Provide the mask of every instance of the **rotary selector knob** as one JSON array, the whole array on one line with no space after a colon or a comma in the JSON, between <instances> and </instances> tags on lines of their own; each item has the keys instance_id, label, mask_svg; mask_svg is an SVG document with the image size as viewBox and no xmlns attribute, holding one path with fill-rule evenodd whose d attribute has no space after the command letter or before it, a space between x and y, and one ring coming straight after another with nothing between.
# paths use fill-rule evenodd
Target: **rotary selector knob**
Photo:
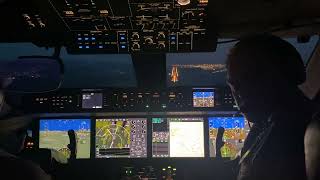
<instances>
[{"instance_id":1,"label":"rotary selector knob","mask_svg":"<svg viewBox=\"0 0 320 180\"><path fill-rule=\"evenodd\" d=\"M135 40L139 40L140 38L139 34L137 33L136 33L132 35L132 39Z\"/></svg>"},{"instance_id":2,"label":"rotary selector knob","mask_svg":"<svg viewBox=\"0 0 320 180\"><path fill-rule=\"evenodd\" d=\"M166 37L166 35L162 32L161 31L158 35L158 37L160 40L164 40Z\"/></svg>"},{"instance_id":3,"label":"rotary selector knob","mask_svg":"<svg viewBox=\"0 0 320 180\"><path fill-rule=\"evenodd\" d=\"M158 45L159 49L165 49L166 46L165 43L159 43Z\"/></svg>"},{"instance_id":4,"label":"rotary selector knob","mask_svg":"<svg viewBox=\"0 0 320 180\"><path fill-rule=\"evenodd\" d=\"M133 46L132 44L132 49L135 50L139 50L140 48L140 44L136 42L134 42Z\"/></svg>"},{"instance_id":5,"label":"rotary selector knob","mask_svg":"<svg viewBox=\"0 0 320 180\"><path fill-rule=\"evenodd\" d=\"M153 39L151 38L146 38L145 41L146 44L153 44Z\"/></svg>"},{"instance_id":6,"label":"rotary selector knob","mask_svg":"<svg viewBox=\"0 0 320 180\"><path fill-rule=\"evenodd\" d=\"M182 6L184 6L190 4L190 0L177 0L178 4Z\"/></svg>"}]
</instances>

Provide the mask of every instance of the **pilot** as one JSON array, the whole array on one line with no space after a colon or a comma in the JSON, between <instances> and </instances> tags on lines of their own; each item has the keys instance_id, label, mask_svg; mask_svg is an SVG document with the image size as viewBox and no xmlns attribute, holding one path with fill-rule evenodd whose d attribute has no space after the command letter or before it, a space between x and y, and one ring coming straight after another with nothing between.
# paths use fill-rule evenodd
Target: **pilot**
<instances>
[{"instance_id":1,"label":"pilot","mask_svg":"<svg viewBox=\"0 0 320 180\"><path fill-rule=\"evenodd\" d=\"M18 179L47 180L51 179L40 167L30 161L23 160L16 155L23 149L24 142L26 137L27 130L26 128L33 118L14 112L5 101L4 94L0 91L0 180L8 179L13 180Z\"/></svg>"},{"instance_id":2,"label":"pilot","mask_svg":"<svg viewBox=\"0 0 320 180\"><path fill-rule=\"evenodd\" d=\"M306 179L304 152L304 136L307 123L312 119L312 107L309 100L306 98L298 86L304 82L306 77L304 65L300 55L292 45L281 38L270 35L257 35L241 39L230 51L227 61L227 82L230 87L237 105L242 113L249 122L253 123L251 130L244 144L241 154L238 180L302 180Z\"/></svg>"}]
</instances>

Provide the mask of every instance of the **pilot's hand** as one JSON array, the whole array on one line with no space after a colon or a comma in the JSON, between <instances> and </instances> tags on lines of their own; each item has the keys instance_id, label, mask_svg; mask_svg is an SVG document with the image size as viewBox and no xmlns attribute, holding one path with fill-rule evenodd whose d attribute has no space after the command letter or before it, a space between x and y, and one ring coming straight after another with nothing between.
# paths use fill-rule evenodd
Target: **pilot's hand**
<instances>
[{"instance_id":1,"label":"pilot's hand","mask_svg":"<svg viewBox=\"0 0 320 180\"><path fill-rule=\"evenodd\" d=\"M220 142L216 143L217 149L221 150L220 149L225 145L225 142L223 141L218 141Z\"/></svg>"},{"instance_id":2,"label":"pilot's hand","mask_svg":"<svg viewBox=\"0 0 320 180\"><path fill-rule=\"evenodd\" d=\"M223 140L223 136L225 129L222 127L218 128L218 130L216 140L216 156L217 158L221 158L222 154L221 153L221 149L225 144L225 142Z\"/></svg>"},{"instance_id":3,"label":"pilot's hand","mask_svg":"<svg viewBox=\"0 0 320 180\"><path fill-rule=\"evenodd\" d=\"M68 163L68 159L65 155L58 151L54 149L50 149L51 151L51 155L52 159L53 159L59 163L63 164L67 164Z\"/></svg>"}]
</instances>

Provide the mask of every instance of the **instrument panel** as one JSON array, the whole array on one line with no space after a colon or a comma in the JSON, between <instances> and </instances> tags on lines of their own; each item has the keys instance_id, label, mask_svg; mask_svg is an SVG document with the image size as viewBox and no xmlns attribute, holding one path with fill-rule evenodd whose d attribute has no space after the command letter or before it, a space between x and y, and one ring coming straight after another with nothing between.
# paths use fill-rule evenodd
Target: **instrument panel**
<instances>
[{"instance_id":1,"label":"instrument panel","mask_svg":"<svg viewBox=\"0 0 320 180\"><path fill-rule=\"evenodd\" d=\"M188 88L188 87L181 88L177 87L164 90L155 90L131 88L123 89L116 89L112 88L108 89L66 89L56 92L51 93L31 94L24 97L24 103L26 111L41 113L41 112L52 113L65 112L63 113L84 112L152 112L203 111L236 111L237 109L229 88L205 87Z\"/></svg>"},{"instance_id":2,"label":"instrument panel","mask_svg":"<svg viewBox=\"0 0 320 180\"><path fill-rule=\"evenodd\" d=\"M221 156L225 158L235 157L243 146L244 139L246 138L250 130L248 123L243 117L235 114L230 113L223 115L216 115L207 117L199 116L160 116L112 117L104 117L60 118L46 117L40 118L39 123L35 129L39 137L35 137L39 148L43 148L54 149L60 152L68 158L70 158L68 131L72 130L75 131L77 144L77 159L83 159L94 158L101 159L110 158L114 159L125 158L152 158L156 159L165 158L194 158L217 157L216 153L217 129L221 127L226 129L222 140L226 143L221 149Z\"/></svg>"},{"instance_id":3,"label":"instrument panel","mask_svg":"<svg viewBox=\"0 0 320 180\"><path fill-rule=\"evenodd\" d=\"M243 147L243 143L250 130L248 122L238 113L231 94L228 88L218 87L179 87L162 90L140 89L133 88L119 89L115 88L93 89L63 89L57 92L38 94L26 94L23 100L26 110L37 114L38 118L32 130L32 148L30 144L27 149L47 148L57 150L67 157L71 157L71 151L68 147L69 142L68 133L73 130L76 136L77 148L76 160L72 160L70 168L77 172L84 168L88 171L81 171L77 176L81 179L107 177L111 179L122 179L118 177L137 176L144 176L159 179L172 176L176 179L203 177L204 179L219 176L210 170L201 172L194 168L195 164L203 169L208 165L221 167L214 161L220 157L228 159L235 157ZM217 156L217 144L220 140L224 142L221 152L221 156ZM222 139L218 139L218 132L220 127L226 129ZM105 170L116 167L116 171Z\"/></svg>"}]
</instances>

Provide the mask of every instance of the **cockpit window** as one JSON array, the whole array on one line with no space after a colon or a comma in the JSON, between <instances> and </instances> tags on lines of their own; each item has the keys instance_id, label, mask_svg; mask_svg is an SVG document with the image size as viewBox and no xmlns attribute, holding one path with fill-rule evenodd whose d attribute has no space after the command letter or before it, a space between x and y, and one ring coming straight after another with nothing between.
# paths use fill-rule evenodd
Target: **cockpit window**
<instances>
[{"instance_id":1,"label":"cockpit window","mask_svg":"<svg viewBox=\"0 0 320 180\"><path fill-rule=\"evenodd\" d=\"M229 50L234 46L235 42L227 43L219 44L215 52L203 53L167 54L167 82L168 86L209 86L213 85L216 86L225 85L226 77L226 68L225 63Z\"/></svg>"},{"instance_id":2,"label":"cockpit window","mask_svg":"<svg viewBox=\"0 0 320 180\"><path fill-rule=\"evenodd\" d=\"M89 88L112 87L135 87L137 83L131 57L129 54L107 54L85 55L69 55L63 47L61 53L61 57L65 65L65 75L62 87L65 88ZM229 51L236 42L218 44L216 52L208 53L178 53L180 54L171 53L167 54L167 82L168 86L225 86L226 75L225 62ZM40 48L30 43L0 43L0 61L13 60L20 56L40 55L45 56L49 56L53 54L53 49ZM287 38L286 40L296 47L306 64L314 49L319 38L318 36L313 36L308 43L298 43L296 38ZM225 39L221 39L218 41L225 41Z\"/></svg>"},{"instance_id":3,"label":"cockpit window","mask_svg":"<svg viewBox=\"0 0 320 180\"><path fill-rule=\"evenodd\" d=\"M62 87L67 88L91 88L114 87L136 87L136 82L135 73L130 55L126 54L108 54L86 55L72 55L68 54L64 48L61 53L61 57L65 64L65 75L64 82Z\"/></svg>"},{"instance_id":4,"label":"cockpit window","mask_svg":"<svg viewBox=\"0 0 320 180\"><path fill-rule=\"evenodd\" d=\"M298 43L296 38L288 38L284 39L286 40L290 43L297 49L301 56L305 64L307 64L312 54L319 39L319 36L312 36L310 39L310 41L306 43Z\"/></svg>"},{"instance_id":5,"label":"cockpit window","mask_svg":"<svg viewBox=\"0 0 320 180\"><path fill-rule=\"evenodd\" d=\"M53 49L40 48L35 45L31 43L0 43L0 61L9 60L14 60L20 56L30 56L34 55L45 56L51 56L53 53Z\"/></svg>"},{"instance_id":6,"label":"cockpit window","mask_svg":"<svg viewBox=\"0 0 320 180\"><path fill-rule=\"evenodd\" d=\"M196 53L174 54L167 54L167 84L170 86L224 86L226 81L226 71L225 62L227 58L229 50L234 46L236 42L231 42L225 43L218 44L216 52L210 53ZM306 65L316 45L319 38L318 36L312 36L309 42L305 43L298 43L296 38L284 38L289 42L297 49ZM223 39L218 40L227 42L229 40Z\"/></svg>"},{"instance_id":7,"label":"cockpit window","mask_svg":"<svg viewBox=\"0 0 320 180\"><path fill-rule=\"evenodd\" d=\"M63 60L65 68L65 73L63 81L62 88L89 88L112 87L135 87L136 85L135 73L133 67L130 55L124 54L108 54L86 55L71 55L66 52L64 47L61 52L61 59ZM20 56L29 56L33 55L46 56L51 56L53 53L53 49L40 48L36 46L31 43L0 43L0 61L14 60Z\"/></svg>"}]
</instances>

